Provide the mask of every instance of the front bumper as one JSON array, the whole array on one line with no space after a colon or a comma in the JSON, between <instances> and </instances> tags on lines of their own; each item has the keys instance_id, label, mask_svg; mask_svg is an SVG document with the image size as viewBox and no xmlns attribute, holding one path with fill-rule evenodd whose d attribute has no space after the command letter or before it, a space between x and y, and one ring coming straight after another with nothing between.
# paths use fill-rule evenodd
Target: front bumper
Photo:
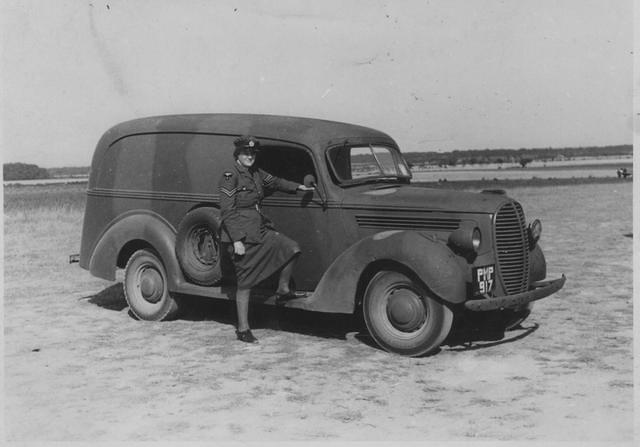
<instances>
[{"instance_id":1,"label":"front bumper","mask_svg":"<svg viewBox=\"0 0 640 447\"><path fill-rule=\"evenodd\" d=\"M483 299L466 301L464 304L467 309L474 311L488 311L502 309L511 309L521 307L530 302L544 298L552 294L561 289L564 285L566 278L563 274L562 277L551 281L540 281L532 284L533 289L529 291L513 295L509 295L500 297L492 297Z\"/></svg>"}]
</instances>

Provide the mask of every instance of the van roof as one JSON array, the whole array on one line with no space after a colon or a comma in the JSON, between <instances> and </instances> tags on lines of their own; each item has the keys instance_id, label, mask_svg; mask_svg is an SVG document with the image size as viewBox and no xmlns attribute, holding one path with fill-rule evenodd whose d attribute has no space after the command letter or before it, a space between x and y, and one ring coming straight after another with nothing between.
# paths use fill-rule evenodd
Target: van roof
<instances>
[{"instance_id":1,"label":"van roof","mask_svg":"<svg viewBox=\"0 0 640 447\"><path fill-rule=\"evenodd\" d=\"M136 119L117 124L103 135L98 147L104 149L122 138L133 135L163 132L205 133L235 135L252 135L259 139L264 138L300 143L314 150L322 150L328 145L342 143L346 141L371 140L396 146L395 142L389 135L374 129L362 126L339 122L310 118L273 115L243 114L192 114L155 116Z\"/></svg>"}]
</instances>

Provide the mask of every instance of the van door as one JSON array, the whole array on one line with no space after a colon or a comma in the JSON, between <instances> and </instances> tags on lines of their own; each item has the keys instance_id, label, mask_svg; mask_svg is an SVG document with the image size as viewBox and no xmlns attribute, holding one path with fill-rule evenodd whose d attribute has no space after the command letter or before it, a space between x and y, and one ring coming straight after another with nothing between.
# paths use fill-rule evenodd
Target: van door
<instances>
[{"instance_id":1,"label":"van door","mask_svg":"<svg viewBox=\"0 0 640 447\"><path fill-rule=\"evenodd\" d=\"M302 252L294 270L293 278L298 290L312 291L333 259L329 242L329 212L323 208L318 192L298 192L294 194L277 191L263 199L263 213L272 220L277 230L298 243ZM256 163L258 167L275 176L302 184L305 176L311 174L318 180L317 170L310 151L306 148L288 143L274 142L261 138L261 149L256 158Z\"/></svg>"}]
</instances>

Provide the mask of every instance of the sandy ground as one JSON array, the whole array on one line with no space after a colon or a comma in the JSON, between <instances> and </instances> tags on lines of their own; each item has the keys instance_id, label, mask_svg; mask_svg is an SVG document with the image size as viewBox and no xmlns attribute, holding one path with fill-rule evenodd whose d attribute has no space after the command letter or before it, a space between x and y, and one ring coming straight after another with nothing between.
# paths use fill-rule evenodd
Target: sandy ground
<instances>
[{"instance_id":1,"label":"sandy ground","mask_svg":"<svg viewBox=\"0 0 640 447\"><path fill-rule=\"evenodd\" d=\"M67 262L67 255L79 251L81 214L5 214L5 290L4 303L5 379L4 400L6 440L19 442L38 441L399 441L598 441L630 444L633 438L632 313L632 183L547 188L519 188L508 192L522 202L529 218L541 217L544 225L543 242L551 278L566 273L568 280L564 290L536 304L533 314L519 329L466 344L451 339L435 356L409 359L380 351L353 318L253 307L252 316L259 346L245 345L234 340L233 315L227 302L193 299L186 317L172 322L152 323L135 321L128 313L119 283L108 283Z\"/></svg>"}]
</instances>

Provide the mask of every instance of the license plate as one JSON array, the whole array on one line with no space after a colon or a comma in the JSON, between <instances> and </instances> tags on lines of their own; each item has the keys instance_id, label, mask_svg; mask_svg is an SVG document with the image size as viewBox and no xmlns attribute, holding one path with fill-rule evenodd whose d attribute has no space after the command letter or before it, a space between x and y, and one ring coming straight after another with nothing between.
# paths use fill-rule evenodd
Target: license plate
<instances>
[{"instance_id":1,"label":"license plate","mask_svg":"<svg viewBox=\"0 0 640 447\"><path fill-rule=\"evenodd\" d=\"M495 265L489 265L487 266L478 267L473 269L473 285L475 294L488 294L494 289L495 283Z\"/></svg>"}]
</instances>

